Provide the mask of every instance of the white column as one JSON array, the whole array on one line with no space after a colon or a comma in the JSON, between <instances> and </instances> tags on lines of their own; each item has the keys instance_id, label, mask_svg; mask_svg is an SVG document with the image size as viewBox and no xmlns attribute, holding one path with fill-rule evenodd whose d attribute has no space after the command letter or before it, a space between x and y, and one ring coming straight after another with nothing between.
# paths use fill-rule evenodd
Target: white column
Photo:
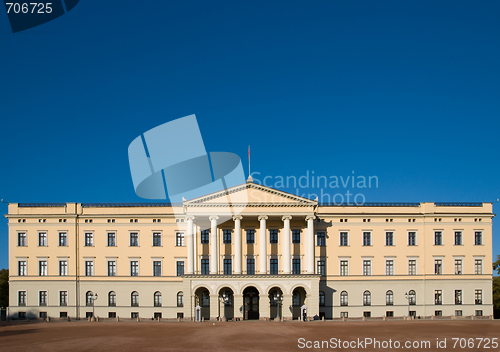
<instances>
[{"instance_id":1,"label":"white column","mask_svg":"<svg viewBox=\"0 0 500 352\"><path fill-rule=\"evenodd\" d=\"M193 233L193 223L194 217L192 216L188 216L186 217L187 221L187 274L193 274L194 272L194 254Z\"/></svg>"},{"instance_id":2,"label":"white column","mask_svg":"<svg viewBox=\"0 0 500 352\"><path fill-rule=\"evenodd\" d=\"M259 240L260 246L259 245L260 251L259 249L260 263L260 268L259 270L260 274L267 274L267 254L266 225L266 221L269 217L265 215L262 215L257 218L260 222Z\"/></svg>"},{"instance_id":3,"label":"white column","mask_svg":"<svg viewBox=\"0 0 500 352\"><path fill-rule=\"evenodd\" d=\"M241 233L241 222L242 216L238 215L233 217L234 223L235 221L234 242L235 249L234 266L234 274L241 274L242 270L242 256Z\"/></svg>"},{"instance_id":4,"label":"white column","mask_svg":"<svg viewBox=\"0 0 500 352\"><path fill-rule=\"evenodd\" d=\"M197 248L198 244L197 239L197 228L196 224L193 224L193 252L194 264L193 271L195 274L198 273L198 269Z\"/></svg>"},{"instance_id":5,"label":"white column","mask_svg":"<svg viewBox=\"0 0 500 352\"><path fill-rule=\"evenodd\" d=\"M210 245L210 274L218 274L218 243L217 228L217 224L218 216L210 216L209 218L211 222Z\"/></svg>"},{"instance_id":6,"label":"white column","mask_svg":"<svg viewBox=\"0 0 500 352\"><path fill-rule=\"evenodd\" d=\"M305 240L305 268L306 274L314 274L315 270L314 269L315 256L314 235L314 223L315 215L306 216L307 226Z\"/></svg>"},{"instance_id":7,"label":"white column","mask_svg":"<svg viewBox=\"0 0 500 352\"><path fill-rule=\"evenodd\" d=\"M283 267L283 274L291 274L291 265L290 242L290 221L293 217L288 215L282 217L282 221L284 221L284 226L282 242L282 251L283 259L282 263Z\"/></svg>"}]
</instances>

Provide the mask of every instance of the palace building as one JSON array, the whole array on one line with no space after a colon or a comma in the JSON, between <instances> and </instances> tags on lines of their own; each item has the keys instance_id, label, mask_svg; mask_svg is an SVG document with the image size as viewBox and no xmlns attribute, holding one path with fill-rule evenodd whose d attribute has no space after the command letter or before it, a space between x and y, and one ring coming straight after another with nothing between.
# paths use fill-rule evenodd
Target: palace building
<instances>
[{"instance_id":1,"label":"palace building","mask_svg":"<svg viewBox=\"0 0 500 352\"><path fill-rule=\"evenodd\" d=\"M81 203L33 204L10 203L8 208L9 234L10 300L9 318L44 317L86 318L93 315L103 318L179 318L194 320L197 312L205 319L300 319L304 309L309 319L346 317L492 315L492 203L369 203L361 205L324 204L254 183L250 179L247 183L179 204L151 203L87 204Z\"/></svg>"}]
</instances>

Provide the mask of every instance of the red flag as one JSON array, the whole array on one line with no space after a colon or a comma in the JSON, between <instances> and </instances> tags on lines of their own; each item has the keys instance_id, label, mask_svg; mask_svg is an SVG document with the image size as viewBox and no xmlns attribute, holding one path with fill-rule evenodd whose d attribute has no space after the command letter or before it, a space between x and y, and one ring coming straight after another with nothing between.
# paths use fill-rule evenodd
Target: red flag
<instances>
[{"instance_id":1,"label":"red flag","mask_svg":"<svg viewBox=\"0 0 500 352\"><path fill-rule=\"evenodd\" d=\"M248 147L248 156L250 160L250 144Z\"/></svg>"}]
</instances>

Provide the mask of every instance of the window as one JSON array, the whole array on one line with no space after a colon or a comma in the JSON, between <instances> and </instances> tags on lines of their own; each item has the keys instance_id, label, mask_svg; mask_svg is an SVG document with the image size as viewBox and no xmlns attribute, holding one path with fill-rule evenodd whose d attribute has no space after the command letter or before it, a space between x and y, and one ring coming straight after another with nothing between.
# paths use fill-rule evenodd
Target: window
<instances>
[{"instance_id":1,"label":"window","mask_svg":"<svg viewBox=\"0 0 500 352\"><path fill-rule=\"evenodd\" d=\"M299 305L300 307L300 294L297 292L293 292L292 297L292 306L298 307Z\"/></svg>"},{"instance_id":2,"label":"window","mask_svg":"<svg viewBox=\"0 0 500 352\"><path fill-rule=\"evenodd\" d=\"M39 246L47 246L47 233L45 232L39 232Z\"/></svg>"},{"instance_id":3,"label":"window","mask_svg":"<svg viewBox=\"0 0 500 352\"><path fill-rule=\"evenodd\" d=\"M363 246L371 246L371 232L363 232Z\"/></svg>"},{"instance_id":4,"label":"window","mask_svg":"<svg viewBox=\"0 0 500 352\"><path fill-rule=\"evenodd\" d=\"M292 230L292 243L295 244L300 244L301 242L300 236L301 232L300 230Z\"/></svg>"},{"instance_id":5,"label":"window","mask_svg":"<svg viewBox=\"0 0 500 352\"><path fill-rule=\"evenodd\" d=\"M463 314L462 315L462 310L455 310L455 316L462 316Z\"/></svg>"},{"instance_id":6,"label":"window","mask_svg":"<svg viewBox=\"0 0 500 352\"><path fill-rule=\"evenodd\" d=\"M21 276L26 276L27 274L27 262L25 261L18 261L18 275Z\"/></svg>"},{"instance_id":7,"label":"window","mask_svg":"<svg viewBox=\"0 0 500 352\"><path fill-rule=\"evenodd\" d=\"M409 305L416 305L416 292L414 290L410 290L408 293L408 300Z\"/></svg>"},{"instance_id":8,"label":"window","mask_svg":"<svg viewBox=\"0 0 500 352\"><path fill-rule=\"evenodd\" d=\"M27 246L27 242L26 233L24 232L19 232L18 235L18 246Z\"/></svg>"},{"instance_id":9,"label":"window","mask_svg":"<svg viewBox=\"0 0 500 352\"><path fill-rule=\"evenodd\" d=\"M348 246L348 232L340 232L340 246Z\"/></svg>"},{"instance_id":10,"label":"window","mask_svg":"<svg viewBox=\"0 0 500 352\"><path fill-rule=\"evenodd\" d=\"M363 275L365 275L366 276L371 275L371 260L363 260Z\"/></svg>"},{"instance_id":11,"label":"window","mask_svg":"<svg viewBox=\"0 0 500 352\"><path fill-rule=\"evenodd\" d=\"M59 232L59 246L67 246L67 233L65 232Z\"/></svg>"},{"instance_id":12,"label":"window","mask_svg":"<svg viewBox=\"0 0 500 352\"><path fill-rule=\"evenodd\" d=\"M139 313L137 312L131 312L131 317L132 319L136 319L139 318Z\"/></svg>"},{"instance_id":13,"label":"window","mask_svg":"<svg viewBox=\"0 0 500 352\"><path fill-rule=\"evenodd\" d=\"M408 246L415 246L416 244L416 232L408 232Z\"/></svg>"},{"instance_id":14,"label":"window","mask_svg":"<svg viewBox=\"0 0 500 352\"><path fill-rule=\"evenodd\" d=\"M231 275L232 273L232 260L230 259L224 259L223 264L223 269L224 275Z\"/></svg>"},{"instance_id":15,"label":"window","mask_svg":"<svg viewBox=\"0 0 500 352\"><path fill-rule=\"evenodd\" d=\"M325 232L318 232L317 235L317 246L326 246Z\"/></svg>"},{"instance_id":16,"label":"window","mask_svg":"<svg viewBox=\"0 0 500 352\"><path fill-rule=\"evenodd\" d=\"M48 274L47 266L47 262L46 260L43 260L39 261L39 276L47 276Z\"/></svg>"},{"instance_id":17,"label":"window","mask_svg":"<svg viewBox=\"0 0 500 352\"><path fill-rule=\"evenodd\" d=\"M68 304L68 291L60 291L59 294L59 306L67 306Z\"/></svg>"},{"instance_id":18,"label":"window","mask_svg":"<svg viewBox=\"0 0 500 352\"><path fill-rule=\"evenodd\" d=\"M435 271L435 275L441 275L442 273L442 260L440 259L435 259L434 263Z\"/></svg>"},{"instance_id":19,"label":"window","mask_svg":"<svg viewBox=\"0 0 500 352\"><path fill-rule=\"evenodd\" d=\"M340 295L340 306L348 306L348 293L346 291L342 291Z\"/></svg>"},{"instance_id":20,"label":"window","mask_svg":"<svg viewBox=\"0 0 500 352\"><path fill-rule=\"evenodd\" d=\"M27 295L26 291L18 291L18 306L26 306L27 299Z\"/></svg>"},{"instance_id":21,"label":"window","mask_svg":"<svg viewBox=\"0 0 500 352\"><path fill-rule=\"evenodd\" d=\"M176 264L176 270L177 276L181 276L184 275L184 261L177 261Z\"/></svg>"},{"instance_id":22,"label":"window","mask_svg":"<svg viewBox=\"0 0 500 352\"><path fill-rule=\"evenodd\" d=\"M434 245L442 245L442 232L440 231L435 231L434 236Z\"/></svg>"},{"instance_id":23,"label":"window","mask_svg":"<svg viewBox=\"0 0 500 352\"><path fill-rule=\"evenodd\" d=\"M364 291L363 296L363 305L366 306L370 306L371 304L371 295L370 291Z\"/></svg>"},{"instance_id":24,"label":"window","mask_svg":"<svg viewBox=\"0 0 500 352\"><path fill-rule=\"evenodd\" d=\"M116 318L116 312L108 312L108 318Z\"/></svg>"},{"instance_id":25,"label":"window","mask_svg":"<svg viewBox=\"0 0 500 352\"><path fill-rule=\"evenodd\" d=\"M392 260L386 260L386 275L394 275L394 261Z\"/></svg>"},{"instance_id":26,"label":"window","mask_svg":"<svg viewBox=\"0 0 500 352\"><path fill-rule=\"evenodd\" d=\"M462 245L462 232L460 231L455 231L454 236L454 244L457 245Z\"/></svg>"},{"instance_id":27,"label":"window","mask_svg":"<svg viewBox=\"0 0 500 352\"><path fill-rule=\"evenodd\" d=\"M325 306L325 293L322 291L320 291L319 294L319 306Z\"/></svg>"},{"instance_id":28,"label":"window","mask_svg":"<svg viewBox=\"0 0 500 352\"><path fill-rule=\"evenodd\" d=\"M363 317L366 317L364 318L369 317L367 318L371 317L371 312L369 311L364 311L363 313Z\"/></svg>"},{"instance_id":29,"label":"window","mask_svg":"<svg viewBox=\"0 0 500 352\"><path fill-rule=\"evenodd\" d=\"M209 244L209 232L208 230L205 230L201 231L201 244Z\"/></svg>"},{"instance_id":30,"label":"window","mask_svg":"<svg viewBox=\"0 0 500 352\"><path fill-rule=\"evenodd\" d=\"M442 290L435 290L434 304L437 305L442 305Z\"/></svg>"},{"instance_id":31,"label":"window","mask_svg":"<svg viewBox=\"0 0 500 352\"><path fill-rule=\"evenodd\" d=\"M277 244L278 242L278 230L271 230L269 231L270 235L270 244Z\"/></svg>"},{"instance_id":32,"label":"window","mask_svg":"<svg viewBox=\"0 0 500 352\"><path fill-rule=\"evenodd\" d=\"M394 311L386 311L386 317L394 317Z\"/></svg>"},{"instance_id":33,"label":"window","mask_svg":"<svg viewBox=\"0 0 500 352\"><path fill-rule=\"evenodd\" d=\"M208 275L209 273L209 259L201 259L201 274L204 275Z\"/></svg>"},{"instance_id":34,"label":"window","mask_svg":"<svg viewBox=\"0 0 500 352\"><path fill-rule=\"evenodd\" d=\"M137 232L134 232L130 233L130 246L139 246L138 242L139 238L139 234Z\"/></svg>"},{"instance_id":35,"label":"window","mask_svg":"<svg viewBox=\"0 0 500 352\"><path fill-rule=\"evenodd\" d=\"M475 316L483 316L483 311L481 310L475 310Z\"/></svg>"},{"instance_id":36,"label":"window","mask_svg":"<svg viewBox=\"0 0 500 352\"><path fill-rule=\"evenodd\" d=\"M475 245L482 245L482 231L475 231L474 242Z\"/></svg>"},{"instance_id":37,"label":"window","mask_svg":"<svg viewBox=\"0 0 500 352\"><path fill-rule=\"evenodd\" d=\"M184 306L183 301L183 292L181 291L182 292L178 292L177 297L177 307L182 307Z\"/></svg>"},{"instance_id":38,"label":"window","mask_svg":"<svg viewBox=\"0 0 500 352\"><path fill-rule=\"evenodd\" d=\"M437 316L442 316L442 310L436 310L434 315Z\"/></svg>"},{"instance_id":39,"label":"window","mask_svg":"<svg viewBox=\"0 0 500 352\"><path fill-rule=\"evenodd\" d=\"M39 297L38 304L40 307L44 307L47 306L47 291L39 291L38 294Z\"/></svg>"},{"instance_id":40,"label":"window","mask_svg":"<svg viewBox=\"0 0 500 352\"><path fill-rule=\"evenodd\" d=\"M60 260L59 263L59 276L67 276L68 274L68 264L67 260Z\"/></svg>"},{"instance_id":41,"label":"window","mask_svg":"<svg viewBox=\"0 0 500 352\"><path fill-rule=\"evenodd\" d=\"M255 230L246 230L246 234L247 244L254 244L255 242Z\"/></svg>"},{"instance_id":42,"label":"window","mask_svg":"<svg viewBox=\"0 0 500 352\"><path fill-rule=\"evenodd\" d=\"M131 306L134 307L138 307L139 305L139 295L137 291L133 291L131 294Z\"/></svg>"},{"instance_id":43,"label":"window","mask_svg":"<svg viewBox=\"0 0 500 352\"><path fill-rule=\"evenodd\" d=\"M94 245L93 238L93 233L91 232L86 232L84 236L85 236L85 246L92 246Z\"/></svg>"},{"instance_id":44,"label":"window","mask_svg":"<svg viewBox=\"0 0 500 352\"><path fill-rule=\"evenodd\" d=\"M116 233L114 232L108 232L107 235L107 246L113 247L116 246Z\"/></svg>"},{"instance_id":45,"label":"window","mask_svg":"<svg viewBox=\"0 0 500 352\"><path fill-rule=\"evenodd\" d=\"M323 260L318 260L317 263L317 274L322 275L320 276L325 276L326 274L325 261Z\"/></svg>"},{"instance_id":46,"label":"window","mask_svg":"<svg viewBox=\"0 0 500 352\"><path fill-rule=\"evenodd\" d=\"M226 244L231 244L232 242L232 237L231 239L232 234L232 230L223 230L223 243Z\"/></svg>"},{"instance_id":47,"label":"window","mask_svg":"<svg viewBox=\"0 0 500 352\"><path fill-rule=\"evenodd\" d=\"M162 305L162 294L158 291L157 290L154 294L154 307L161 307Z\"/></svg>"},{"instance_id":48,"label":"window","mask_svg":"<svg viewBox=\"0 0 500 352\"><path fill-rule=\"evenodd\" d=\"M85 276L93 276L94 274L94 262L90 260L91 261L85 261Z\"/></svg>"},{"instance_id":49,"label":"window","mask_svg":"<svg viewBox=\"0 0 500 352\"><path fill-rule=\"evenodd\" d=\"M474 262L474 272L477 276L478 275L482 274L482 259L475 259Z\"/></svg>"},{"instance_id":50,"label":"window","mask_svg":"<svg viewBox=\"0 0 500 352\"><path fill-rule=\"evenodd\" d=\"M112 307L116 306L116 293L114 291L110 291L108 294L108 306Z\"/></svg>"},{"instance_id":51,"label":"window","mask_svg":"<svg viewBox=\"0 0 500 352\"><path fill-rule=\"evenodd\" d=\"M416 264L416 260L412 259L410 260L408 260L408 275L416 275L417 271Z\"/></svg>"},{"instance_id":52,"label":"window","mask_svg":"<svg viewBox=\"0 0 500 352\"><path fill-rule=\"evenodd\" d=\"M455 290L455 305L461 305L462 303L462 290Z\"/></svg>"},{"instance_id":53,"label":"window","mask_svg":"<svg viewBox=\"0 0 500 352\"><path fill-rule=\"evenodd\" d=\"M210 295L208 291L203 291L202 293L201 302L201 306L204 307L209 307L210 305Z\"/></svg>"},{"instance_id":54,"label":"window","mask_svg":"<svg viewBox=\"0 0 500 352\"><path fill-rule=\"evenodd\" d=\"M86 306L92 306L93 304L93 292L91 291L87 291L86 294Z\"/></svg>"},{"instance_id":55,"label":"window","mask_svg":"<svg viewBox=\"0 0 500 352\"><path fill-rule=\"evenodd\" d=\"M455 274L457 275L461 275L462 273L462 259L455 259Z\"/></svg>"},{"instance_id":56,"label":"window","mask_svg":"<svg viewBox=\"0 0 500 352\"><path fill-rule=\"evenodd\" d=\"M301 272L300 259L292 259L292 274L299 275Z\"/></svg>"},{"instance_id":57,"label":"window","mask_svg":"<svg viewBox=\"0 0 500 352\"><path fill-rule=\"evenodd\" d=\"M134 276L139 276L139 262L137 261L130 261L131 274L129 275Z\"/></svg>"},{"instance_id":58,"label":"window","mask_svg":"<svg viewBox=\"0 0 500 352\"><path fill-rule=\"evenodd\" d=\"M184 233L182 232L177 232L176 235L176 246L185 246L184 235Z\"/></svg>"},{"instance_id":59,"label":"window","mask_svg":"<svg viewBox=\"0 0 500 352\"><path fill-rule=\"evenodd\" d=\"M393 232L386 232L386 246L393 246Z\"/></svg>"},{"instance_id":60,"label":"window","mask_svg":"<svg viewBox=\"0 0 500 352\"><path fill-rule=\"evenodd\" d=\"M162 276L162 272L161 261L153 261L153 276Z\"/></svg>"},{"instance_id":61,"label":"window","mask_svg":"<svg viewBox=\"0 0 500 352\"><path fill-rule=\"evenodd\" d=\"M116 276L116 261L108 261L108 276Z\"/></svg>"},{"instance_id":62,"label":"window","mask_svg":"<svg viewBox=\"0 0 500 352\"><path fill-rule=\"evenodd\" d=\"M393 304L393 291L389 290L386 293L386 305L388 305L392 306Z\"/></svg>"},{"instance_id":63,"label":"window","mask_svg":"<svg viewBox=\"0 0 500 352\"><path fill-rule=\"evenodd\" d=\"M348 261L346 260L341 260L340 263L340 275L343 276L347 276L349 275L348 268Z\"/></svg>"},{"instance_id":64,"label":"window","mask_svg":"<svg viewBox=\"0 0 500 352\"><path fill-rule=\"evenodd\" d=\"M476 289L475 292L475 304L478 305L482 305L482 290L480 289Z\"/></svg>"},{"instance_id":65,"label":"window","mask_svg":"<svg viewBox=\"0 0 500 352\"><path fill-rule=\"evenodd\" d=\"M340 317L343 318L348 318L348 312L340 312Z\"/></svg>"},{"instance_id":66,"label":"window","mask_svg":"<svg viewBox=\"0 0 500 352\"><path fill-rule=\"evenodd\" d=\"M277 275L278 273L278 259L270 259L270 274L273 275Z\"/></svg>"},{"instance_id":67,"label":"window","mask_svg":"<svg viewBox=\"0 0 500 352\"><path fill-rule=\"evenodd\" d=\"M254 275L255 273L255 259L247 259L247 274L250 275Z\"/></svg>"}]
</instances>

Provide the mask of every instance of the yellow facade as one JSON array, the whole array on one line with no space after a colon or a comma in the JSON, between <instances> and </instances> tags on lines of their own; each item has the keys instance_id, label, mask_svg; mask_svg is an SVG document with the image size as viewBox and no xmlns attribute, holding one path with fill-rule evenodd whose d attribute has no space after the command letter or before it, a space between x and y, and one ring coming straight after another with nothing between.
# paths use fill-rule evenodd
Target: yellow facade
<instances>
[{"instance_id":1,"label":"yellow facade","mask_svg":"<svg viewBox=\"0 0 500 352\"><path fill-rule=\"evenodd\" d=\"M94 312L99 317L154 317L195 319L197 305L205 319L300 318L303 305L309 318L328 318L372 316L492 315L491 283L492 277L492 203L458 204L454 203L370 204L351 206L325 205L250 182L240 186L176 205L162 204L87 204L73 203L51 204L9 204L9 214L10 318L41 316L83 318ZM99 295L95 301L89 300L90 293Z\"/></svg>"}]
</instances>

